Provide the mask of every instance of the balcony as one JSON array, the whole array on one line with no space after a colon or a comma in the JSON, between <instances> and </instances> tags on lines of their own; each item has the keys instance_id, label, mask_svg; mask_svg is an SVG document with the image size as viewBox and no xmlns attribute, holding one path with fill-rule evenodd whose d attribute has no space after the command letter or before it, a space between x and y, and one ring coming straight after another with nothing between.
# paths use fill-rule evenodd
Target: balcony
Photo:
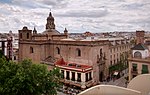
<instances>
[{"instance_id":1,"label":"balcony","mask_svg":"<svg viewBox=\"0 0 150 95\"><path fill-rule=\"evenodd\" d=\"M132 67L131 72L133 75L137 75L138 74L138 70L137 69L133 69Z\"/></svg>"}]
</instances>

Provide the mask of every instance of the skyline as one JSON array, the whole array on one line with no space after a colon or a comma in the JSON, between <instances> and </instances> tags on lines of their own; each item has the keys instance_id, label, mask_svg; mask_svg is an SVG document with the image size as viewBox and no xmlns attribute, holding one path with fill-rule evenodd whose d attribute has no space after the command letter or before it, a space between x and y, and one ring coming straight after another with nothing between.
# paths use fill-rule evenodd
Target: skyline
<instances>
[{"instance_id":1,"label":"skyline","mask_svg":"<svg viewBox=\"0 0 150 95\"><path fill-rule=\"evenodd\" d=\"M96 0L44 0L36 0L32 1L26 0L0 0L0 31L3 33L9 32L9 30L11 30L15 33L17 33L23 26L27 26L28 28L33 30L34 26L35 26L38 32L38 33L42 33L45 29L46 21L46 19L48 16L51 8L52 15L54 16L55 20L56 29L60 32L63 32L64 29L67 28L69 33L82 33L88 31L92 32L93 33L108 32L119 31L131 31L142 30L149 31L150 29L150 1L148 0L102 0L104 1Z\"/></svg>"}]
</instances>

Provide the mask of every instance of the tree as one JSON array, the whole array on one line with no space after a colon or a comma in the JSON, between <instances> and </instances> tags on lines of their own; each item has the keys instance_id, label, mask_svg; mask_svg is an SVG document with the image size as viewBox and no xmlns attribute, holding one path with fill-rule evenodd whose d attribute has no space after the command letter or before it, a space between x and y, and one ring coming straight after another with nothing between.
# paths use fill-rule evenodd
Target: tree
<instances>
[{"instance_id":1,"label":"tree","mask_svg":"<svg viewBox=\"0 0 150 95\"><path fill-rule=\"evenodd\" d=\"M1 59L3 55L4 55L1 49L0 52L0 57Z\"/></svg>"},{"instance_id":2,"label":"tree","mask_svg":"<svg viewBox=\"0 0 150 95\"><path fill-rule=\"evenodd\" d=\"M134 45L136 44L136 39L135 38L131 40L130 43Z\"/></svg>"},{"instance_id":3,"label":"tree","mask_svg":"<svg viewBox=\"0 0 150 95\"><path fill-rule=\"evenodd\" d=\"M46 66L42 64L34 64L30 61L32 60L25 60L22 62L17 64L13 62L8 61L4 58L0 58L0 95L43 95L53 95L57 94L56 90L59 86L60 85L59 81L61 77L61 75L58 68L53 69L52 71L48 71L48 70Z\"/></svg>"}]
</instances>

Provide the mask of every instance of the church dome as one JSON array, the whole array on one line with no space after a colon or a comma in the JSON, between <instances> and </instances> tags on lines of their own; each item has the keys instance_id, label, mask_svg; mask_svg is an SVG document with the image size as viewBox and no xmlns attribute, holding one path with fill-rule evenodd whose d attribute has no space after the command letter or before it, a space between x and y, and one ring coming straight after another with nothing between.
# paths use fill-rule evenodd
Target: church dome
<instances>
[{"instance_id":1,"label":"church dome","mask_svg":"<svg viewBox=\"0 0 150 95\"><path fill-rule=\"evenodd\" d=\"M48 17L47 17L46 30L42 33L45 34L46 34L50 36L55 35L60 35L60 32L55 29L54 18L52 15L52 13L50 12Z\"/></svg>"},{"instance_id":2,"label":"church dome","mask_svg":"<svg viewBox=\"0 0 150 95\"><path fill-rule=\"evenodd\" d=\"M43 34L54 35L60 35L60 32L55 29L46 29L43 33Z\"/></svg>"}]
</instances>

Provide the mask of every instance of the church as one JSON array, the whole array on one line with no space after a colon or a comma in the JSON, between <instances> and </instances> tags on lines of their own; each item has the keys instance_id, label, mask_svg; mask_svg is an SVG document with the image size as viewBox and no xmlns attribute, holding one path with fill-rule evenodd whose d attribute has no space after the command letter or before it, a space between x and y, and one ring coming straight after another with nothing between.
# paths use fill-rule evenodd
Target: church
<instances>
[{"instance_id":1,"label":"church","mask_svg":"<svg viewBox=\"0 0 150 95\"><path fill-rule=\"evenodd\" d=\"M108 75L109 77L109 66L116 63L119 59L120 58L119 54L129 51L131 44L130 44L125 40L115 40L111 41L107 39L100 40L96 39L82 40L76 40L68 37L68 31L65 27L64 32L65 33L60 33L60 32L56 30L54 20L55 22L55 20L51 12L50 12L48 18L47 16L46 30L41 33L37 33L37 29L32 30L28 29L25 25L21 30L17 30L19 31L19 61L21 61L25 59L32 59L33 62L39 64L37 63L45 64L47 65L49 70L55 67L55 66L60 68L62 74L64 79L60 80L65 84L76 86L80 87L80 88L84 89L97 84L104 80ZM117 53L117 57L110 58L110 55ZM114 52L112 50L118 50ZM120 44L125 43L122 45ZM120 47L119 49L117 48ZM121 47L126 47L124 48Z\"/></svg>"}]
</instances>

